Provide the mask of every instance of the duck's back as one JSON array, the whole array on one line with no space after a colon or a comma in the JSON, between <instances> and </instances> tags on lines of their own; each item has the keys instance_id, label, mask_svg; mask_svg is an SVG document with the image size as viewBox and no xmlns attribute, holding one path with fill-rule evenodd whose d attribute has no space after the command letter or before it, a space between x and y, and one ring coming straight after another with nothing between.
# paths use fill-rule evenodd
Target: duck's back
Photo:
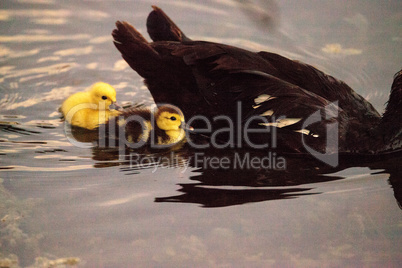
<instances>
[{"instance_id":1,"label":"duck's back","mask_svg":"<svg viewBox=\"0 0 402 268\"><path fill-rule=\"evenodd\" d=\"M332 77L307 64L291 60L276 54L267 52L256 53L227 45L200 41L192 41L177 34L178 28L159 27L167 31L174 30L171 34L156 34L158 27L153 26L151 37L158 40L150 44L130 24L117 22L117 28L113 33L115 44L128 64L143 77L156 103L171 103L181 108L186 118L197 116L204 116L218 128L220 123L213 119L217 116L227 116L238 123L239 101L241 109L241 120L260 115L270 122L281 116L301 119L296 123L279 129L284 146L297 150L304 148L303 139L313 145L316 150L321 151L327 149L328 131L336 123L338 134L339 151L369 150L360 144L370 146L370 142L376 134L374 130L380 120L380 116L373 106L343 82ZM309 129L303 129L307 120L317 111L322 120L309 125ZM270 96L257 104L255 100L263 96ZM169 41L160 40L164 36L169 36ZM305 135L307 131L315 135ZM254 124L261 128L261 124ZM332 113L329 117L326 112Z\"/></svg>"},{"instance_id":2,"label":"duck's back","mask_svg":"<svg viewBox=\"0 0 402 268\"><path fill-rule=\"evenodd\" d=\"M110 117L116 116L120 113L116 111L104 110L100 111L97 105L92 102L90 97L89 92L79 92L72 95L62 103L61 110L66 121L70 123L71 125L87 129L92 130L96 128L101 124L105 124Z\"/></svg>"},{"instance_id":3,"label":"duck's back","mask_svg":"<svg viewBox=\"0 0 402 268\"><path fill-rule=\"evenodd\" d=\"M362 114L360 110L364 111L374 118L379 118L380 116L373 106L362 97L354 92L350 87L343 82L325 74L317 69L307 64L289 59L274 53L266 52L260 52L256 53L226 45L207 42L192 42L180 29L164 12L164 11L156 6L152 6L153 10L149 15L147 19L147 30L151 38L155 42L150 45L162 55L162 59L166 57L170 62L170 51L166 53L166 48L170 46L178 46L164 42L167 41L172 41L180 43L177 48L173 49L173 56L181 56L187 64L199 64L205 66L194 66L198 71L201 69L207 70L213 68L227 71L227 73L252 70L259 71L272 75L282 80L316 94L332 102L337 101L341 101L343 107L355 107L356 109L350 108L352 114L359 117ZM227 75L222 72L221 77ZM209 64L212 67L204 67ZM174 53L177 50L182 52ZM203 73L207 78L208 74ZM154 80L159 80L155 76ZM148 74L152 76L152 72Z\"/></svg>"},{"instance_id":4,"label":"duck's back","mask_svg":"<svg viewBox=\"0 0 402 268\"><path fill-rule=\"evenodd\" d=\"M80 127L88 129L92 129L97 126L91 122L96 120L89 116L91 115L95 116L98 120L98 116L93 115L90 109L88 109L90 103L90 99L88 93L89 92L79 92L72 95L64 101L61 107L61 110L66 121L70 123L71 125Z\"/></svg>"}]
</instances>

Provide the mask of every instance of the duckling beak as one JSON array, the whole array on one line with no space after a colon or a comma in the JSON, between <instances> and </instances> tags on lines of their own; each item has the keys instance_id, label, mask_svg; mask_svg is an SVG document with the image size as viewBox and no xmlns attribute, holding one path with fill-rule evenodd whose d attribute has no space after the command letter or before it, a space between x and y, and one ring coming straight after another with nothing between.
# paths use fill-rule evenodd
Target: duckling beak
<instances>
[{"instance_id":1,"label":"duckling beak","mask_svg":"<svg viewBox=\"0 0 402 268\"><path fill-rule=\"evenodd\" d=\"M123 109L117 102L113 102L110 106L109 104L109 109L113 110L113 109L118 111L122 111Z\"/></svg>"},{"instance_id":2,"label":"duckling beak","mask_svg":"<svg viewBox=\"0 0 402 268\"><path fill-rule=\"evenodd\" d=\"M184 129L185 130L192 131L195 129L184 122L182 122L180 126L180 128Z\"/></svg>"}]
</instances>

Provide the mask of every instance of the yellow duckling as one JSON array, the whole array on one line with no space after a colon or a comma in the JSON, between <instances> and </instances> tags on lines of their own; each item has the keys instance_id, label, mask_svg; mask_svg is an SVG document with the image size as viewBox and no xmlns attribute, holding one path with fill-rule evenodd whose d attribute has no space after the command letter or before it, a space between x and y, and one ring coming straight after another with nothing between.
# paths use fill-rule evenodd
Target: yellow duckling
<instances>
[{"instance_id":1,"label":"yellow duckling","mask_svg":"<svg viewBox=\"0 0 402 268\"><path fill-rule=\"evenodd\" d=\"M153 112L149 109L143 109L133 108L122 111L120 116L111 119L105 127L105 130L109 138L117 134L119 143L124 139L125 145L131 148L137 148L147 143L155 146L171 145L185 140L186 135L185 130L193 130L185 122L184 115L180 109L172 105L164 105L159 107Z\"/></svg>"},{"instance_id":2,"label":"yellow duckling","mask_svg":"<svg viewBox=\"0 0 402 268\"><path fill-rule=\"evenodd\" d=\"M66 121L70 123L71 125L91 130L96 129L99 125L104 124L112 117L118 116L121 112L109 108L110 105L116 102L116 91L111 85L101 82L93 84L89 91L75 93L65 100L61 107L61 111Z\"/></svg>"}]
</instances>

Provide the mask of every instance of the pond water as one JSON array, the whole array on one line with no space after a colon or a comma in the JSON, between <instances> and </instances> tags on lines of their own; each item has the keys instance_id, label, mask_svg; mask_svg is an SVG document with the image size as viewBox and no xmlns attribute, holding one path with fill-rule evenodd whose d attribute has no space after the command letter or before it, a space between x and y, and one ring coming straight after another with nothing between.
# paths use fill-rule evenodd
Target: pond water
<instances>
[{"instance_id":1,"label":"pond water","mask_svg":"<svg viewBox=\"0 0 402 268\"><path fill-rule=\"evenodd\" d=\"M400 70L402 59L402 5L400 1L309 1L305 0L259 1L120 1L2 0L0 4L0 220L0 262L4 266L77 265L81 267L181 267L185 266L252 267L357 267L397 267L402 260L402 205L402 155L367 161L361 159L347 160L334 170L317 161L286 156L286 170L227 169L217 170L193 165L195 153L188 148L142 155L147 160L140 165L130 165L127 156L122 159L115 150L96 148L87 143L77 147L67 140L58 109L66 97L100 80L116 86L118 101L128 104L152 104L152 99L141 78L125 64L112 42L111 34L116 20L127 20L145 34L145 21L153 3L162 8L190 38L226 43L255 51L266 50L309 63L346 82L383 113L394 74Z\"/></svg>"}]
</instances>

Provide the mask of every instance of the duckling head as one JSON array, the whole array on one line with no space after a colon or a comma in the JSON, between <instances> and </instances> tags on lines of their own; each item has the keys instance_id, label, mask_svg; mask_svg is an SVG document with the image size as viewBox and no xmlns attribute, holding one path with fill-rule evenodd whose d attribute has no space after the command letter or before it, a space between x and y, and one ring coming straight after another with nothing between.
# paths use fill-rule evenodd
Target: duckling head
<instances>
[{"instance_id":1,"label":"duckling head","mask_svg":"<svg viewBox=\"0 0 402 268\"><path fill-rule=\"evenodd\" d=\"M94 84L90 90L89 92L91 100L92 103L97 105L99 111L100 110L109 110L109 106L114 103L116 102L116 92L114 88L110 85L106 83L102 82L97 82L99 83Z\"/></svg>"},{"instance_id":2,"label":"duckling head","mask_svg":"<svg viewBox=\"0 0 402 268\"><path fill-rule=\"evenodd\" d=\"M192 128L186 125L185 121L184 116L180 109L172 105L164 105L159 107L155 114L155 119L157 127L165 132L170 139L165 143L172 143L180 141L185 137L185 129L191 130ZM159 143L164 143L163 141Z\"/></svg>"},{"instance_id":3,"label":"duckling head","mask_svg":"<svg viewBox=\"0 0 402 268\"><path fill-rule=\"evenodd\" d=\"M155 112L156 123L159 128L166 131L173 130L179 130L181 126L184 121L184 116L181 111L177 108L171 105L165 105L160 107L159 107L156 113Z\"/></svg>"}]
</instances>

